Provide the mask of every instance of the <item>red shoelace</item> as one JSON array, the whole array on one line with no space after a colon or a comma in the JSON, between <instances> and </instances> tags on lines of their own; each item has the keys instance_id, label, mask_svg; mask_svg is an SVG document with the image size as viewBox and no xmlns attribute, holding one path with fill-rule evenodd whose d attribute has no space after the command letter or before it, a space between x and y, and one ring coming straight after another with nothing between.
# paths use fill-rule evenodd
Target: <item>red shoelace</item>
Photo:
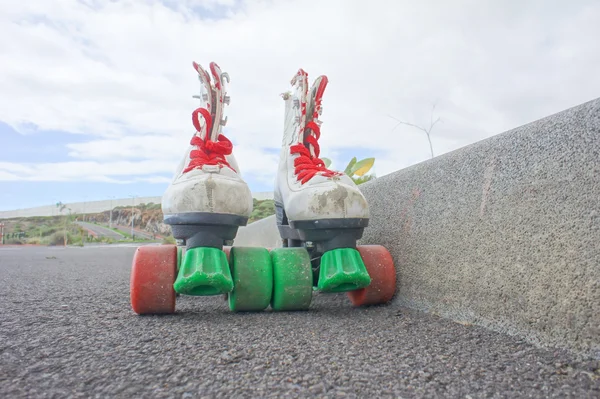
<instances>
[{"instance_id":1,"label":"red shoelace","mask_svg":"<svg viewBox=\"0 0 600 399\"><path fill-rule=\"evenodd\" d=\"M212 118L208 110L204 108L198 108L192 114L192 121L197 132L201 132L201 128L199 120L199 114L206 120L206 135L204 140L195 134L191 140L190 144L199 148L190 152L190 162L183 172L186 173L196 168L206 165L212 165L227 166L233 170L224 156L232 153L232 142L220 133L216 142L209 139L212 126Z\"/></svg>"},{"instance_id":2,"label":"red shoelace","mask_svg":"<svg viewBox=\"0 0 600 399\"><path fill-rule=\"evenodd\" d=\"M310 129L314 132L315 136L311 135L306 138L307 144L312 146L314 153L314 157L311 153L307 146L301 143L290 147L290 152L292 155L296 154L300 154L300 156L294 160L295 172L297 176L297 180L301 180L301 183L304 184L314 177L318 173L323 176L328 177L339 175L339 173L326 168L324 162L319 158L320 150L318 142L320 135L320 128L313 120L306 124L306 129Z\"/></svg>"},{"instance_id":3,"label":"red shoelace","mask_svg":"<svg viewBox=\"0 0 600 399\"><path fill-rule=\"evenodd\" d=\"M301 155L295 159L294 163L297 180L301 180L301 183L304 184L314 177L318 173L325 177L331 177L342 174L328 169L319 157L320 153L320 148L318 141L320 134L320 128L318 124L314 122L318 117L321 106L323 93L328 82L327 77L323 77L315 96L315 107L312 115L313 119L306 124L306 129L311 129L314 135L309 135L306 139L306 145L302 143L290 147L290 152L292 155L297 154ZM297 74L298 77L307 77L308 75L304 70L300 69ZM303 116L307 113L303 103L301 111ZM308 145L312 146L314 153L314 157L310 151ZM295 85L295 77L291 82ZM304 128L299 134L304 134Z\"/></svg>"}]
</instances>

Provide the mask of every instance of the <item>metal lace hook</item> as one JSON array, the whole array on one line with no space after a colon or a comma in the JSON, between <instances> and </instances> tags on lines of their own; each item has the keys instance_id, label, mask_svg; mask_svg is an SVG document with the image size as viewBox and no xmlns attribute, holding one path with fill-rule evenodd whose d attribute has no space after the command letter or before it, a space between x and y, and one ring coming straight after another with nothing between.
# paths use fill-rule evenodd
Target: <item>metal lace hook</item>
<instances>
[{"instance_id":1,"label":"metal lace hook","mask_svg":"<svg viewBox=\"0 0 600 399\"><path fill-rule=\"evenodd\" d=\"M225 104L229 105L230 103L230 96L226 95L225 84L222 82L226 81L228 85L230 82L230 77L228 73L227 72L223 72L220 76L220 79L223 84L224 96L223 100ZM224 127L225 124L223 123L222 123ZM225 118L225 122L226 124L226 119Z\"/></svg>"},{"instance_id":2,"label":"metal lace hook","mask_svg":"<svg viewBox=\"0 0 600 399\"><path fill-rule=\"evenodd\" d=\"M208 94L205 92L206 88L202 79L199 71L197 71L198 73L197 77L199 82L200 82L200 87L199 94L193 95L192 94L192 98L200 100L202 106L202 101L206 102L207 100L208 102Z\"/></svg>"}]
</instances>

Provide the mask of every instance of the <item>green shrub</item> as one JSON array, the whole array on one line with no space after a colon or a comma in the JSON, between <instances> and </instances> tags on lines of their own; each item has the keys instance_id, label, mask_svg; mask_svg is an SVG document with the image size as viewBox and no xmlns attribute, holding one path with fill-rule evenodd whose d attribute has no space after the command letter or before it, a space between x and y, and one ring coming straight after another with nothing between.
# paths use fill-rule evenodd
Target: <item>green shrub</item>
<instances>
[{"instance_id":1,"label":"green shrub","mask_svg":"<svg viewBox=\"0 0 600 399\"><path fill-rule=\"evenodd\" d=\"M168 237L164 237L162 241L162 244L169 244L174 245L176 244L176 240L171 236L166 236Z\"/></svg>"},{"instance_id":2,"label":"green shrub","mask_svg":"<svg viewBox=\"0 0 600 399\"><path fill-rule=\"evenodd\" d=\"M64 241L64 231L57 231L50 236L48 244L52 246L61 246L65 244Z\"/></svg>"},{"instance_id":3,"label":"green shrub","mask_svg":"<svg viewBox=\"0 0 600 399\"><path fill-rule=\"evenodd\" d=\"M68 245L72 245L83 246L84 243L81 235L80 234L76 234L74 235L69 232L67 235L67 240Z\"/></svg>"},{"instance_id":4,"label":"green shrub","mask_svg":"<svg viewBox=\"0 0 600 399\"><path fill-rule=\"evenodd\" d=\"M252 213L249 219L249 223L251 223L265 218L274 214L275 214L275 206L273 200L258 200L254 199L253 204L254 205Z\"/></svg>"}]
</instances>

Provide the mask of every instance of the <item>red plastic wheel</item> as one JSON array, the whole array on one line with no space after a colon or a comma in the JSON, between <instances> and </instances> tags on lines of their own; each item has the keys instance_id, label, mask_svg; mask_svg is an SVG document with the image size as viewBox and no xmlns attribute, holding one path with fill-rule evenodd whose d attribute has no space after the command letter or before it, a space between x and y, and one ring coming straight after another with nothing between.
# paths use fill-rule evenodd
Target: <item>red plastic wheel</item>
<instances>
[{"instance_id":1,"label":"red plastic wheel","mask_svg":"<svg viewBox=\"0 0 600 399\"><path fill-rule=\"evenodd\" d=\"M365 264L365 266L371 278L371 283L368 287L348 292L347 295L354 306L373 305L386 303L390 301L394 295L396 290L396 273L392 257L385 247L377 245L366 245L357 247Z\"/></svg>"},{"instance_id":2,"label":"red plastic wheel","mask_svg":"<svg viewBox=\"0 0 600 399\"><path fill-rule=\"evenodd\" d=\"M176 277L177 269L177 245L161 245L159 246L144 246L137 249L133 259L131 276L130 281L130 295L132 308L136 314L167 314L175 312L175 305L176 297L173 285Z\"/></svg>"}]
</instances>

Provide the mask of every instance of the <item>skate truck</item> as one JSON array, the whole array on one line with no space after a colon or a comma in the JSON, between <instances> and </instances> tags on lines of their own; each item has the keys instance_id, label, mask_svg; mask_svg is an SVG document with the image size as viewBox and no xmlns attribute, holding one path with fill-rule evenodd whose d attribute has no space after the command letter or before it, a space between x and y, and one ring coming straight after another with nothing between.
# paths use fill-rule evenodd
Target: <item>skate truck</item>
<instances>
[{"instance_id":1,"label":"skate truck","mask_svg":"<svg viewBox=\"0 0 600 399\"><path fill-rule=\"evenodd\" d=\"M165 223L171 226L174 236L181 245L142 246L137 249L133 259L130 283L130 297L133 310L138 314L174 314L177 295L203 296L226 295L230 311L263 311L270 306L274 311L309 310L314 291L334 293L345 292L354 306L381 304L391 301L396 289L396 273L391 255L384 247L377 245L356 246L369 220L369 208L366 200L352 179L345 174L328 169L320 158L319 144L323 95L328 81L326 76L319 76L309 90L307 73L300 69L291 80L292 89L282 95L285 102L284 131L274 193L277 226L283 243L282 248L240 247L232 246L239 227L246 225L253 208L252 192L240 175L240 169L234 156L232 142L221 132L227 121L223 111L230 102L226 87L231 78L214 62L210 64L209 72L194 61L193 66L201 83L200 106L191 114L195 132L172 181L163 196L162 205Z\"/></svg>"}]
</instances>

